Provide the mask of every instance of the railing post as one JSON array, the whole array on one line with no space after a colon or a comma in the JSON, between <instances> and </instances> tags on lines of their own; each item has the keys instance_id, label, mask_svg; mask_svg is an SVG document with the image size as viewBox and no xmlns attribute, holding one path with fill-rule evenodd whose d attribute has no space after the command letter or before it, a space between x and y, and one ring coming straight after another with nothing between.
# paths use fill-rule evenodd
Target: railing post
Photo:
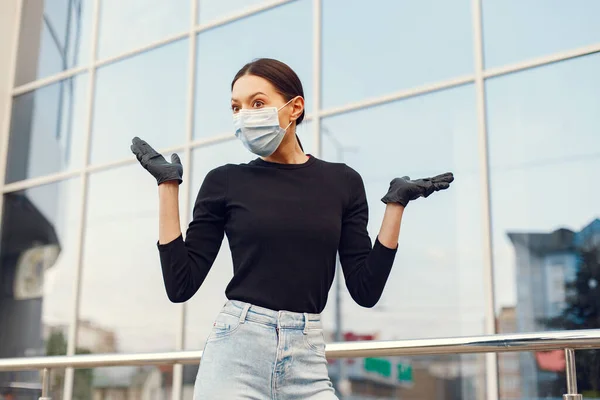
<instances>
[{"instance_id":1,"label":"railing post","mask_svg":"<svg viewBox=\"0 0 600 400\"><path fill-rule=\"evenodd\" d=\"M573 349L567 348L565 350L566 371L567 389L567 394L563 394L563 400L582 400L583 398L581 394L577 394L577 381L575 359L575 354Z\"/></svg>"},{"instance_id":2,"label":"railing post","mask_svg":"<svg viewBox=\"0 0 600 400\"><path fill-rule=\"evenodd\" d=\"M42 392L41 396L38 400L51 400L50 393L49 395L50 379L50 371L47 367L42 370Z\"/></svg>"}]
</instances>

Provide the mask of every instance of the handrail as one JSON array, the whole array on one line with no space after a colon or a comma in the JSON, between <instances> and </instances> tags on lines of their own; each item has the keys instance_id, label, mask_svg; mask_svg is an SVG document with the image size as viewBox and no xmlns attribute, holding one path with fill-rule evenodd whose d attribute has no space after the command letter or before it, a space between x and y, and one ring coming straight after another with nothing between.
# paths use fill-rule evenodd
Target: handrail
<instances>
[{"instance_id":1,"label":"handrail","mask_svg":"<svg viewBox=\"0 0 600 400\"><path fill-rule=\"evenodd\" d=\"M559 350L564 349L566 366L567 394L563 395L563 400L582 400L582 396L577 393L577 387L574 350L591 349L600 348L600 329L587 330L555 331L530 333L446 338L383 341L365 341L332 343L326 346L326 354L328 358L372 357L381 356L416 356L429 355L514 352ZM164 364L197 364L202 356L202 351L179 351L175 352L129 354L106 354L0 359L0 371L35 370L42 370L42 395L39 399L50 400L48 380L51 368L86 368L116 366L132 366Z\"/></svg>"},{"instance_id":2,"label":"handrail","mask_svg":"<svg viewBox=\"0 0 600 400\"><path fill-rule=\"evenodd\" d=\"M386 356L407 356L455 354L543 351L567 349L578 350L600 348L600 329L587 330L555 331L533 333L444 338L380 341L361 341L334 343L326 345L326 354L329 359L341 358ZM0 371L35 370L61 368L87 368L113 366L134 366L163 364L197 364L201 359L202 351L178 351L172 352L121 354L98 354L67 356L53 356L0 359Z\"/></svg>"}]
</instances>

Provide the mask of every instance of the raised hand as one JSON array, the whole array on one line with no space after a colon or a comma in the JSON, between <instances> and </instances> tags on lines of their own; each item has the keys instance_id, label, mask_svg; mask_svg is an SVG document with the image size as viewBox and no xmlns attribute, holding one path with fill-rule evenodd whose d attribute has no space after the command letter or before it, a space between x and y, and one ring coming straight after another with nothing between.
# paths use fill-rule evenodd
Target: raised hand
<instances>
[{"instance_id":1,"label":"raised hand","mask_svg":"<svg viewBox=\"0 0 600 400\"><path fill-rule=\"evenodd\" d=\"M175 153L171 155L171 162L169 163L161 154L157 152L146 142L135 136L132 141L131 150L135 155L142 166L152 174L156 178L158 185L165 182L172 181L177 181L180 185L182 182L183 168L179 156Z\"/></svg>"},{"instance_id":2,"label":"raised hand","mask_svg":"<svg viewBox=\"0 0 600 400\"><path fill-rule=\"evenodd\" d=\"M447 173L430 178L427 178L412 180L407 176L400 178L396 178L390 182L388 193L380 200L386 204L391 203L398 203L405 207L411 201L421 197L427 197L434 192L447 189L454 178L453 173Z\"/></svg>"}]
</instances>

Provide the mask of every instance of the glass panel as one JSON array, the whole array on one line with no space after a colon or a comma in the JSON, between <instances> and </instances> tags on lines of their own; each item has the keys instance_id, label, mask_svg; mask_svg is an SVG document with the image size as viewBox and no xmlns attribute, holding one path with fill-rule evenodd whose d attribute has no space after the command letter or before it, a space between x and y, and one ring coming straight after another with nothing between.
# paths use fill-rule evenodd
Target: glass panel
<instances>
[{"instance_id":1,"label":"glass panel","mask_svg":"<svg viewBox=\"0 0 600 400\"><path fill-rule=\"evenodd\" d=\"M185 349L202 349L205 340L210 332L213 321L226 300L225 295L225 289L234 272L227 238L225 237L218 255L207 279L203 284L201 288L192 299L188 301L187 313L186 340ZM231 141L198 148L193 150L193 167L191 184L190 199L192 207L195 201L200 187L205 177L209 171L219 166L229 163L237 164L248 162L258 157L245 149L241 142L236 139ZM298 132L299 136L306 153L310 153L313 146L312 124L308 123L299 125ZM192 218L192 209L188 217ZM191 371L189 376L195 376Z\"/></svg>"},{"instance_id":2,"label":"glass panel","mask_svg":"<svg viewBox=\"0 0 600 400\"><path fill-rule=\"evenodd\" d=\"M238 71L244 65L256 58L265 57L274 58L286 63L297 73L303 84L306 103L306 111L310 112L312 107L312 15L311 1L298 1L201 33L198 37L198 62L196 74L195 137L208 137L233 131L230 105L231 101L231 82ZM224 44L235 44L235 51L224 50ZM292 46L290 37L287 33L293 25L294 29Z\"/></svg>"},{"instance_id":3,"label":"glass panel","mask_svg":"<svg viewBox=\"0 0 600 400\"><path fill-rule=\"evenodd\" d=\"M173 369L172 365L161 365L157 366L143 366L109 367L75 370L73 394L73 400L119 400L124 399L147 400L170 399L172 395Z\"/></svg>"},{"instance_id":4,"label":"glass panel","mask_svg":"<svg viewBox=\"0 0 600 400\"><path fill-rule=\"evenodd\" d=\"M471 2L467 0L452 0L407 1L389 0L376 2L377 6L363 4L359 12L342 0L328 0L323 2L323 108L330 108L412 87L473 73Z\"/></svg>"},{"instance_id":5,"label":"glass panel","mask_svg":"<svg viewBox=\"0 0 600 400\"><path fill-rule=\"evenodd\" d=\"M87 64L89 60L91 43L92 2L77 0L58 0L36 1L29 0L23 2L21 33L19 37L18 64L15 80L17 86L64 71L68 69Z\"/></svg>"},{"instance_id":6,"label":"glass panel","mask_svg":"<svg viewBox=\"0 0 600 400\"><path fill-rule=\"evenodd\" d=\"M161 40L176 34L189 31L190 23L190 1L154 0L130 0L126 1L114 0L102 0L99 23L98 59L103 59Z\"/></svg>"},{"instance_id":7,"label":"glass panel","mask_svg":"<svg viewBox=\"0 0 600 400\"><path fill-rule=\"evenodd\" d=\"M197 18L200 23L204 24L214 20L243 12L260 5L269 2L264 0L198 0L198 13Z\"/></svg>"},{"instance_id":8,"label":"glass panel","mask_svg":"<svg viewBox=\"0 0 600 400\"><path fill-rule=\"evenodd\" d=\"M156 180L137 163L132 165L90 175L89 186L84 258L84 271L82 285L82 298L79 327L83 327L91 333L87 336L81 337L78 346L95 353L166 351L174 349L175 335L178 331L179 307L169 302L164 287L158 251L156 245L158 238L158 201ZM179 154L185 164L184 154Z\"/></svg>"},{"instance_id":9,"label":"glass panel","mask_svg":"<svg viewBox=\"0 0 600 400\"><path fill-rule=\"evenodd\" d=\"M600 298L597 283L600 279L600 224L598 202L600 195L597 183L597 172L600 168L600 136L598 132L600 101L597 94L600 90L600 55L594 55L487 81L487 99L492 191L492 206L496 293L500 326L506 325L508 331L527 332L555 329L600 328L597 318L579 317L587 300ZM519 359L519 398L560 397L563 393L554 384L562 379L563 372L552 372L561 358L556 354L548 356L522 353ZM600 363L582 352L578 385L581 391L596 390L600 387L600 376L590 368ZM590 304L590 316L600 310L598 302L594 300ZM514 374L514 365L506 374ZM600 397L598 391L589 397Z\"/></svg>"},{"instance_id":10,"label":"glass panel","mask_svg":"<svg viewBox=\"0 0 600 400\"><path fill-rule=\"evenodd\" d=\"M0 257L0 335L0 358L66 354L68 328L74 303L73 292L77 261L78 231L80 212L81 187L78 179L72 179L4 195ZM40 397L33 389L40 383L38 372L0 372L0 395L5 388L17 398ZM59 368L54 375L51 387L53 395L57 395L63 391L55 382L56 377L65 373Z\"/></svg>"},{"instance_id":11,"label":"glass panel","mask_svg":"<svg viewBox=\"0 0 600 400\"><path fill-rule=\"evenodd\" d=\"M455 181L450 189L409 204L404 215L396 261L381 300L373 309L365 309L355 304L342 284L340 299L342 314L341 331L346 339L362 335L369 335L381 340L469 335L483 334L484 312L483 271L480 210L480 175L478 163L475 95L473 86L469 85L322 120L324 160L347 163L362 175L370 208L369 234L374 242L386 209L380 200L387 191L392 178L407 175L413 178L426 177L449 171L455 172ZM325 328L332 332L336 330L335 318L337 285L333 286L324 315ZM462 358L457 368L468 371L469 367ZM467 381L459 376L458 381L467 386ZM425 361L434 369L435 361ZM450 397L450 389L445 387L446 393Z\"/></svg>"},{"instance_id":12,"label":"glass panel","mask_svg":"<svg viewBox=\"0 0 600 400\"><path fill-rule=\"evenodd\" d=\"M600 42L600 31L597 25L597 17L600 13L600 2L593 0L579 0L567 2L558 1L534 0L527 1L511 0L498 1L492 0L483 0L482 10L485 64L488 68L521 61Z\"/></svg>"},{"instance_id":13,"label":"glass panel","mask_svg":"<svg viewBox=\"0 0 600 400\"><path fill-rule=\"evenodd\" d=\"M131 139L135 136L141 137L157 149L184 144L185 136L186 117L187 69L188 40L185 39L118 62L101 68L97 71L97 77L92 136L91 163L108 162L132 156L130 149Z\"/></svg>"},{"instance_id":14,"label":"glass panel","mask_svg":"<svg viewBox=\"0 0 600 400\"><path fill-rule=\"evenodd\" d=\"M83 145L85 134L85 126L88 80L87 75L80 75L15 97L12 110L11 128L7 161L6 184L17 181L81 167L83 160Z\"/></svg>"}]
</instances>

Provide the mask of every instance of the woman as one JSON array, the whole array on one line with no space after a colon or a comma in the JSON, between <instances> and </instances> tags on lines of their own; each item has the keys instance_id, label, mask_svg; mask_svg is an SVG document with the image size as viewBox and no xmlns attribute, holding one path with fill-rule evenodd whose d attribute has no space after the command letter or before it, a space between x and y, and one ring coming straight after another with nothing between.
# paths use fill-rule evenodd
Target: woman
<instances>
[{"instance_id":1,"label":"woman","mask_svg":"<svg viewBox=\"0 0 600 400\"><path fill-rule=\"evenodd\" d=\"M412 180L407 177L394 179L382 201L387 205L379 234L373 246L367 231L368 209L364 186L360 174L344 164L326 162L305 154L295 132L305 115L303 88L297 75L285 64L272 59L258 59L244 66L233 79L231 104L235 134L248 149L260 157L246 164L221 166L208 173L199 191L185 240L181 237L177 190L182 180L182 167L177 154L172 155L170 163L139 138L134 138L131 149L141 163L157 180L159 188L159 252L167 295L172 302L185 302L193 296L205 279L221 246L223 235L227 233L235 273L226 290L228 301L216 319L206 343L195 386L195 399L336 399L328 374L320 314L324 309L333 279L338 251L347 287L353 299L361 306L372 307L379 301L394 260L402 216L408 202L448 187L453 178L451 173L428 179Z\"/></svg>"}]
</instances>

